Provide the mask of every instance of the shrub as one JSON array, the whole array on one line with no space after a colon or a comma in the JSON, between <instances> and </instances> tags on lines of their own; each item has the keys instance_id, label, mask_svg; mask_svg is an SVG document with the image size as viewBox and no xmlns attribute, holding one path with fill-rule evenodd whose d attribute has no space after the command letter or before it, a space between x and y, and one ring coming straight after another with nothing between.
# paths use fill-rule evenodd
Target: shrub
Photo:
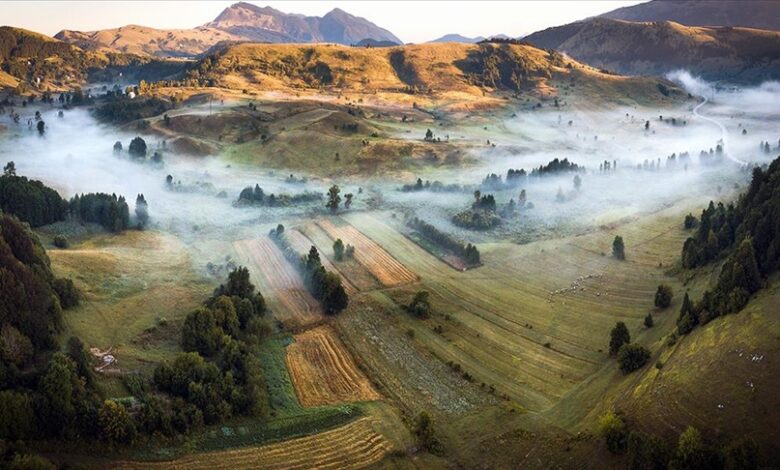
<instances>
[{"instance_id":1,"label":"shrub","mask_svg":"<svg viewBox=\"0 0 780 470\"><path fill-rule=\"evenodd\" d=\"M69 245L67 240L65 236L60 235L56 235L55 237L54 235L53 243L55 247L62 249L66 249Z\"/></svg>"},{"instance_id":2,"label":"shrub","mask_svg":"<svg viewBox=\"0 0 780 470\"><path fill-rule=\"evenodd\" d=\"M122 404L106 399L99 413L99 421L101 430L104 438L110 442L123 443L132 441L135 435L135 431L134 424L130 415Z\"/></svg>"},{"instance_id":3,"label":"shrub","mask_svg":"<svg viewBox=\"0 0 780 470\"><path fill-rule=\"evenodd\" d=\"M623 238L620 236L616 236L613 241L612 250L613 257L620 260L625 260L625 248Z\"/></svg>"},{"instance_id":4,"label":"shrub","mask_svg":"<svg viewBox=\"0 0 780 470\"><path fill-rule=\"evenodd\" d=\"M645 327L650 328L654 326L654 321L653 317L651 313L647 313L649 314L645 317L644 322Z\"/></svg>"},{"instance_id":5,"label":"shrub","mask_svg":"<svg viewBox=\"0 0 780 470\"><path fill-rule=\"evenodd\" d=\"M628 442L627 446L629 461L629 468L636 470L663 470L667 468L668 456L668 450L664 441L658 437L638 431L631 431L628 437Z\"/></svg>"},{"instance_id":6,"label":"shrub","mask_svg":"<svg viewBox=\"0 0 780 470\"><path fill-rule=\"evenodd\" d=\"M414 433L421 448L433 452L437 451L439 445L438 440L435 435L435 431L433 425L433 420L427 412L423 411L416 418L414 426Z\"/></svg>"},{"instance_id":7,"label":"shrub","mask_svg":"<svg viewBox=\"0 0 780 470\"><path fill-rule=\"evenodd\" d=\"M625 344L618 350L618 361L623 372L627 374L636 370L644 366L650 358L651 352L646 348L636 344Z\"/></svg>"},{"instance_id":8,"label":"shrub","mask_svg":"<svg viewBox=\"0 0 780 470\"><path fill-rule=\"evenodd\" d=\"M413 314L420 318L427 318L430 314L432 309L430 303L429 299L430 295L428 291L418 291L407 308L408 311Z\"/></svg>"},{"instance_id":9,"label":"shrub","mask_svg":"<svg viewBox=\"0 0 780 470\"><path fill-rule=\"evenodd\" d=\"M654 304L657 308L664 309L669 307L673 296L673 291L668 285L660 284L657 289L654 300Z\"/></svg>"},{"instance_id":10,"label":"shrub","mask_svg":"<svg viewBox=\"0 0 780 470\"><path fill-rule=\"evenodd\" d=\"M609 351L610 355L615 355L621 347L625 344L630 343L630 334L624 322L617 322L615 326L612 330L610 336Z\"/></svg>"},{"instance_id":11,"label":"shrub","mask_svg":"<svg viewBox=\"0 0 780 470\"><path fill-rule=\"evenodd\" d=\"M622 416L612 411L609 411L601 416L598 422L598 433L605 441L607 448L611 453L616 454L622 453L626 450L628 433L626 425Z\"/></svg>"}]
</instances>

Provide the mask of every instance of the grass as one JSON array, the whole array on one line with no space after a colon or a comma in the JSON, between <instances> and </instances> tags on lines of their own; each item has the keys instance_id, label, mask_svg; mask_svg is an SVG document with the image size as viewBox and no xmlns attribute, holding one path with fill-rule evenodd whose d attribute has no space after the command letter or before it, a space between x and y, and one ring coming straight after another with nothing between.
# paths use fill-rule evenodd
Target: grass
<instances>
[{"instance_id":1,"label":"grass","mask_svg":"<svg viewBox=\"0 0 780 470\"><path fill-rule=\"evenodd\" d=\"M424 289L430 291L435 316L430 320L411 325L416 337L443 361L457 363L479 383L484 383L531 411L542 411L550 408L568 392L600 370L609 360L606 353L609 331L616 321L625 321L633 333L640 331L643 318L651 309L654 290L661 281L678 286L658 265L657 259L668 264L676 256L685 234L680 227L677 211L621 227L628 244L629 261L621 262L601 255L602 247L610 244L613 236L609 231L519 246L505 243L480 245L484 266L462 273L452 270L375 216L357 213L345 216L347 220L423 278L422 287L387 291L386 295L399 305L404 304L415 290ZM550 292L569 287L572 282L577 283L578 289L554 295ZM599 277L576 281L590 273Z\"/></svg>"},{"instance_id":2,"label":"grass","mask_svg":"<svg viewBox=\"0 0 780 470\"><path fill-rule=\"evenodd\" d=\"M94 347L104 350L111 348L117 359L116 367L122 372L141 371L148 372L159 362L169 358L179 350L179 326L186 315L209 295L214 286L193 270L189 253L181 242L171 235L152 231L127 231L119 235L103 234L89 238L64 250L47 250L56 276L71 278L82 294L82 304L64 314L65 326L63 337L78 336L88 348ZM105 378L109 394L124 394L118 380Z\"/></svg>"}]
</instances>

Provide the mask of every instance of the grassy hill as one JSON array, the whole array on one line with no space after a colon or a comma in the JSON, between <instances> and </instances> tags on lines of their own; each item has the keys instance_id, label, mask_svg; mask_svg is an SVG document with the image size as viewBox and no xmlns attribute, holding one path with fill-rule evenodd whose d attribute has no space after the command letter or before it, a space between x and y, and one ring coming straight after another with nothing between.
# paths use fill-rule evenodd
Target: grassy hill
<instances>
[{"instance_id":1,"label":"grassy hill","mask_svg":"<svg viewBox=\"0 0 780 470\"><path fill-rule=\"evenodd\" d=\"M214 45L222 41L237 41L241 38L228 32L212 28L202 27L190 29L163 30L136 25L128 25L123 27L87 32L68 30L63 30L56 34L55 38L86 50L109 51L158 57L190 57L198 55Z\"/></svg>"},{"instance_id":2,"label":"grassy hill","mask_svg":"<svg viewBox=\"0 0 780 470\"><path fill-rule=\"evenodd\" d=\"M32 85L40 91L62 90L83 84L89 79L103 81L110 80L121 72L126 77L135 77L139 79L157 80L180 71L184 65L180 62L156 60L131 54L97 51L85 51L78 47L38 33L19 28L3 26L0 29L0 86L7 87L16 86L20 81Z\"/></svg>"},{"instance_id":3,"label":"grassy hill","mask_svg":"<svg viewBox=\"0 0 780 470\"><path fill-rule=\"evenodd\" d=\"M303 89L348 91L368 94L395 93L417 96L481 97L496 91L515 93L532 90L548 97L555 94L557 85L575 81L582 85L597 84L620 84L622 96L663 98L657 87L659 80L632 79L603 73L553 52L518 43L459 44L453 43L413 45L384 48L354 48L332 45L276 45L243 43L222 47L203 59L187 73L189 78L222 87L252 91ZM599 98L609 100L609 93ZM662 80L669 88L674 86Z\"/></svg>"},{"instance_id":4,"label":"grassy hill","mask_svg":"<svg viewBox=\"0 0 780 470\"><path fill-rule=\"evenodd\" d=\"M723 80L754 83L777 77L780 70L780 33L756 29L725 27L691 27L668 21L649 23L638 23L602 18L594 18L558 27L550 28L528 36L524 39L540 47L558 50L590 65L632 75L662 74L677 69L684 68L709 80Z\"/></svg>"}]
</instances>

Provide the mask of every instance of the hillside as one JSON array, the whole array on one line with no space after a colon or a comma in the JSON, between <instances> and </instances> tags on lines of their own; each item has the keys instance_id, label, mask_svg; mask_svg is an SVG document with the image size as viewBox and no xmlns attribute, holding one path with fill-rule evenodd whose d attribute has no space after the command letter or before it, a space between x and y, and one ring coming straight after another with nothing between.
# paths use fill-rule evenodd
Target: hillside
<instances>
[{"instance_id":1,"label":"hillside","mask_svg":"<svg viewBox=\"0 0 780 470\"><path fill-rule=\"evenodd\" d=\"M414 95L432 96L455 95L462 97L484 97L486 90L511 92L532 91L544 96L556 94L554 81L566 79L578 81L585 88L600 88L601 99L609 99L609 89L626 91L632 96L664 98L658 92L658 79L634 79L601 73L556 54L523 44L497 43L470 44L454 43L412 45L384 48L353 48L331 45L308 46L304 45L272 45L243 43L226 46L200 61L188 74L188 78L221 87L262 92L278 89L334 89L368 93L401 93L415 100ZM665 85L674 88L672 84L664 81Z\"/></svg>"},{"instance_id":2,"label":"hillside","mask_svg":"<svg viewBox=\"0 0 780 470\"><path fill-rule=\"evenodd\" d=\"M201 53L210 47L222 41L237 41L243 38L221 30L205 27L200 27L192 29L168 30L162 30L135 25L129 25L118 28L86 32L63 30L56 34L55 38L87 50L102 50L161 57L190 57Z\"/></svg>"},{"instance_id":3,"label":"hillside","mask_svg":"<svg viewBox=\"0 0 780 470\"><path fill-rule=\"evenodd\" d=\"M617 9L599 16L605 18L639 22L672 21L691 26L721 26L744 27L772 30L780 30L780 2L772 0L752 0L728 1L710 0L706 1L694 0L654 0L641 4Z\"/></svg>"},{"instance_id":4,"label":"hillside","mask_svg":"<svg viewBox=\"0 0 780 470\"><path fill-rule=\"evenodd\" d=\"M780 32L742 28L720 27L691 27L668 21L651 23L638 23L600 18L595 18L541 31L528 36L524 40L543 48L555 49L590 65L632 75L662 74L677 69L684 68L709 80L723 80L750 83L776 78L780 72Z\"/></svg>"},{"instance_id":5,"label":"hillside","mask_svg":"<svg viewBox=\"0 0 780 470\"><path fill-rule=\"evenodd\" d=\"M20 82L31 85L39 91L58 91L82 85L89 80L98 81L108 81L121 74L129 78L149 80L158 80L180 72L184 65L179 61L164 61L138 55L106 51L85 51L78 47L44 35L23 29L3 26L0 30L0 87L15 87Z\"/></svg>"},{"instance_id":6,"label":"hillside","mask_svg":"<svg viewBox=\"0 0 780 470\"><path fill-rule=\"evenodd\" d=\"M268 7L259 7L249 3L239 2L225 9L212 21L202 26L190 29L163 30L134 25L129 25L119 28L85 32L64 30L57 33L56 38L88 50L106 50L160 57L194 57L207 51L212 47L224 41L242 41L276 43L336 43L348 45L367 40L400 44L401 40L388 31L363 18L357 17L337 8L321 17L290 14Z\"/></svg>"},{"instance_id":7,"label":"hillside","mask_svg":"<svg viewBox=\"0 0 780 470\"><path fill-rule=\"evenodd\" d=\"M432 43L451 42L468 43L477 43L485 39L485 38L481 36L474 37L472 38L455 33L453 34L447 34L428 42Z\"/></svg>"}]
</instances>

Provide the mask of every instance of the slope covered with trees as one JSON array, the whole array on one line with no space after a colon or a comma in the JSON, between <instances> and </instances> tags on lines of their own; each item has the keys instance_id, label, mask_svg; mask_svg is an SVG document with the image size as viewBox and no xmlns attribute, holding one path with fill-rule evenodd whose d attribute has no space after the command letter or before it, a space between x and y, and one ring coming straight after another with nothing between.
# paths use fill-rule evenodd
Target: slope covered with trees
<instances>
[{"instance_id":1,"label":"slope covered with trees","mask_svg":"<svg viewBox=\"0 0 780 470\"><path fill-rule=\"evenodd\" d=\"M754 168L750 185L746 192L742 194L736 204L710 204L697 221L693 221L691 216L686 217L686 225L697 225L695 234L687 239L682 250L682 264L686 269L702 266L719 259L725 259L716 283L710 291L705 292L701 300L695 304L684 301L680 314L680 330L685 333L698 323L705 323L720 315L738 311L747 304L749 298L763 286L767 277L775 272L780 265L780 158L773 161L766 169Z\"/></svg>"}]
</instances>

